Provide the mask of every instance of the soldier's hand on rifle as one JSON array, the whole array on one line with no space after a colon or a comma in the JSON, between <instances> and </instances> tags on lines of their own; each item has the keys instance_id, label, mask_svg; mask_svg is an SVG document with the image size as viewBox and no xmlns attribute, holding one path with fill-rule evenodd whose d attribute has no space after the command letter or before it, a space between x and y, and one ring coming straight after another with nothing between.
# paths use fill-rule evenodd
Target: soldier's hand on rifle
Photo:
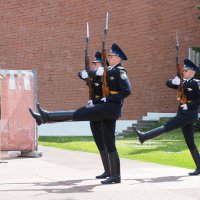
<instances>
[{"instance_id":1,"label":"soldier's hand on rifle","mask_svg":"<svg viewBox=\"0 0 200 200\"><path fill-rule=\"evenodd\" d=\"M82 70L80 74L82 79L87 79L88 78L88 74L86 70L83 70L83 72Z\"/></svg>"},{"instance_id":2,"label":"soldier's hand on rifle","mask_svg":"<svg viewBox=\"0 0 200 200\"><path fill-rule=\"evenodd\" d=\"M100 101L105 103L106 101L106 97L105 97L101 99L102 100Z\"/></svg>"},{"instance_id":3,"label":"soldier's hand on rifle","mask_svg":"<svg viewBox=\"0 0 200 200\"><path fill-rule=\"evenodd\" d=\"M93 101L94 100L89 100L87 106L88 107L93 107L94 106Z\"/></svg>"},{"instance_id":4,"label":"soldier's hand on rifle","mask_svg":"<svg viewBox=\"0 0 200 200\"><path fill-rule=\"evenodd\" d=\"M172 81L172 84L175 85L180 85L180 79L177 75Z\"/></svg>"},{"instance_id":5,"label":"soldier's hand on rifle","mask_svg":"<svg viewBox=\"0 0 200 200\"><path fill-rule=\"evenodd\" d=\"M97 77L98 76L102 76L104 72L104 68L103 67L99 67L96 72Z\"/></svg>"},{"instance_id":6,"label":"soldier's hand on rifle","mask_svg":"<svg viewBox=\"0 0 200 200\"><path fill-rule=\"evenodd\" d=\"M188 108L187 104L183 104L180 106L182 109L183 110L188 110Z\"/></svg>"},{"instance_id":7,"label":"soldier's hand on rifle","mask_svg":"<svg viewBox=\"0 0 200 200\"><path fill-rule=\"evenodd\" d=\"M106 97L102 97L104 98L99 99L101 98L95 99L91 102L94 104L99 104L107 102L106 101ZM89 101L88 100L88 102L89 102Z\"/></svg>"}]
</instances>

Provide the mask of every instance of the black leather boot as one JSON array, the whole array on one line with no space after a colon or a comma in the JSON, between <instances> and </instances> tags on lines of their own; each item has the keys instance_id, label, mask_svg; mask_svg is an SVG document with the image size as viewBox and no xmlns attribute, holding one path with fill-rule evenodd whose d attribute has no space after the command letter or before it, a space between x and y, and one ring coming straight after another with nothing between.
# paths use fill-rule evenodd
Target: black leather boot
<instances>
[{"instance_id":1,"label":"black leather boot","mask_svg":"<svg viewBox=\"0 0 200 200\"><path fill-rule=\"evenodd\" d=\"M194 176L200 174L200 157L199 153L197 149L193 149L195 150L190 150L190 152L194 161L197 168L194 172L189 173L189 175Z\"/></svg>"},{"instance_id":2,"label":"black leather boot","mask_svg":"<svg viewBox=\"0 0 200 200\"><path fill-rule=\"evenodd\" d=\"M42 118L42 116L41 115L37 113L32 111L33 110L29 108L29 111L33 118L35 118L37 124L40 125L43 123Z\"/></svg>"},{"instance_id":3,"label":"black leather boot","mask_svg":"<svg viewBox=\"0 0 200 200\"><path fill-rule=\"evenodd\" d=\"M118 154L118 152L113 152L108 154L109 156L110 168L111 176L105 180L100 182L103 184L108 184L119 183L121 182L120 169L120 162Z\"/></svg>"},{"instance_id":4,"label":"black leather boot","mask_svg":"<svg viewBox=\"0 0 200 200\"><path fill-rule=\"evenodd\" d=\"M133 129L136 133L139 138L140 143L142 144L147 140L152 139L163 134L164 132L165 134L165 128L164 126L160 126L160 127L154 129L147 132L143 132L145 133L139 131L134 125L133 128Z\"/></svg>"},{"instance_id":5,"label":"black leather boot","mask_svg":"<svg viewBox=\"0 0 200 200\"><path fill-rule=\"evenodd\" d=\"M105 150L101 151L100 152L101 159L104 167L105 172L104 170L104 173L98 176L96 176L96 179L102 179L106 178L110 176L110 165L109 163L108 152Z\"/></svg>"},{"instance_id":6,"label":"black leather boot","mask_svg":"<svg viewBox=\"0 0 200 200\"><path fill-rule=\"evenodd\" d=\"M51 112L47 111L42 108L41 108L39 103L37 103L36 106L42 118L43 124L45 123L52 122L61 122L66 121L73 120L73 115L74 111L73 110L63 111L57 111Z\"/></svg>"},{"instance_id":7,"label":"black leather boot","mask_svg":"<svg viewBox=\"0 0 200 200\"><path fill-rule=\"evenodd\" d=\"M45 110L41 108L40 104L37 102L36 105L38 111L42 117L43 123L47 123L49 121L48 118L48 111Z\"/></svg>"}]
</instances>

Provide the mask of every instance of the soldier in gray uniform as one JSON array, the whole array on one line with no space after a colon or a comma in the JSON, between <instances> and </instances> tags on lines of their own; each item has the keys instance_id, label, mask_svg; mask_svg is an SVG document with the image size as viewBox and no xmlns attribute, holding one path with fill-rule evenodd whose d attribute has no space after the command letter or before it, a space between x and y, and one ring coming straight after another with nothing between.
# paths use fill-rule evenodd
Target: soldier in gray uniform
<instances>
[{"instance_id":1,"label":"soldier in gray uniform","mask_svg":"<svg viewBox=\"0 0 200 200\"><path fill-rule=\"evenodd\" d=\"M135 127L133 127L135 131L139 138L141 144L148 140L159 136L165 133L178 128L182 128L183 135L186 143L189 149L197 168L194 172L189 173L189 175L196 175L200 174L200 156L194 141L194 135L193 124L197 121L198 115L198 108L200 104L200 80L194 79L194 76L198 68L194 63L187 59L184 60L183 79L184 77L183 87L184 93L186 97L187 103L180 103L178 108L177 115L170 120L162 126L154 129L147 132L141 132ZM178 89L180 83L180 79L177 75L173 80L168 80L166 83L167 86L174 89Z\"/></svg>"},{"instance_id":2,"label":"soldier in gray uniform","mask_svg":"<svg viewBox=\"0 0 200 200\"><path fill-rule=\"evenodd\" d=\"M120 162L115 142L115 136L116 120L121 116L121 112L124 100L127 97L131 94L131 86L125 68L120 65L123 60L127 60L126 56L119 46L117 44L113 43L111 50L108 56L108 61L110 65L107 72L107 82L109 89L109 96L97 99L88 101L88 106L82 107L76 110L58 111L50 112L43 109L37 103L37 108L40 113L33 112L31 108L29 110L32 116L36 119L36 123L39 125L50 122L59 122L72 120L75 121L102 121L105 141L106 146L108 154L110 166L110 177L100 183L104 184L119 183L121 182L120 167Z\"/></svg>"}]
</instances>

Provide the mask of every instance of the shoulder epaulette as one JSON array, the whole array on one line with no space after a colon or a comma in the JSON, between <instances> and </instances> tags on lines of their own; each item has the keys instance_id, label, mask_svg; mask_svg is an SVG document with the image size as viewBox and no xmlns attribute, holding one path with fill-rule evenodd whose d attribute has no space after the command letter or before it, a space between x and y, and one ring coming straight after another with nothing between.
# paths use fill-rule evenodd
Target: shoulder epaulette
<instances>
[{"instance_id":1,"label":"shoulder epaulette","mask_svg":"<svg viewBox=\"0 0 200 200\"><path fill-rule=\"evenodd\" d=\"M200 80L198 79L192 79L199 84L200 82Z\"/></svg>"},{"instance_id":2,"label":"shoulder epaulette","mask_svg":"<svg viewBox=\"0 0 200 200\"><path fill-rule=\"evenodd\" d=\"M119 69L126 69L124 67L120 66L116 67Z\"/></svg>"}]
</instances>

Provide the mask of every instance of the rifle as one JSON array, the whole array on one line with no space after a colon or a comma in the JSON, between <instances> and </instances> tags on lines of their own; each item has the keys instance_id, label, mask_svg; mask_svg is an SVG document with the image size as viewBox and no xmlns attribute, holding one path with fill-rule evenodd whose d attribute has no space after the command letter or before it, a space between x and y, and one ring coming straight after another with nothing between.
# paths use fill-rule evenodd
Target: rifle
<instances>
[{"instance_id":1,"label":"rifle","mask_svg":"<svg viewBox=\"0 0 200 200\"><path fill-rule=\"evenodd\" d=\"M87 21L87 27L86 38L86 42L85 57L85 69L88 74L88 78L86 80L86 84L89 88L89 98L91 101L94 97L94 93L91 82L90 71L90 64L88 52L89 44L89 25Z\"/></svg>"},{"instance_id":2,"label":"rifle","mask_svg":"<svg viewBox=\"0 0 200 200\"><path fill-rule=\"evenodd\" d=\"M182 104L186 104L188 100L187 99L184 92L183 83L183 72L180 66L179 61L178 55L179 51L179 44L178 37L178 33L176 33L176 63L177 75L180 79L180 84L178 88L177 94L176 95L176 99L179 100Z\"/></svg>"},{"instance_id":3,"label":"rifle","mask_svg":"<svg viewBox=\"0 0 200 200\"><path fill-rule=\"evenodd\" d=\"M102 89L103 91L103 97L107 97L109 94L109 89L107 83L107 65L106 61L107 57L106 49L105 45L106 47L106 35L108 31L108 13L107 11L106 20L106 29L105 27L103 36L102 51L102 64L104 68L103 79Z\"/></svg>"}]
</instances>

